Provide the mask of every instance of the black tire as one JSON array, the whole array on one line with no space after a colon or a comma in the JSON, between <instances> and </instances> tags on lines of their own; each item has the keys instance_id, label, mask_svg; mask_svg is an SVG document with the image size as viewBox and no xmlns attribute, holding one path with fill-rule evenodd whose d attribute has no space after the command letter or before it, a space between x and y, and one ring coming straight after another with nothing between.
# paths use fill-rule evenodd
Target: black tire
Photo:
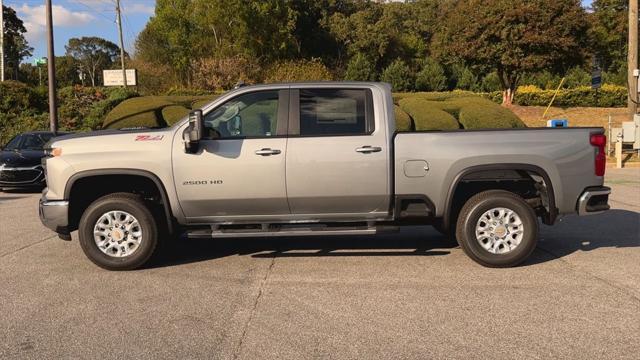
<instances>
[{"instance_id":1,"label":"black tire","mask_svg":"<svg viewBox=\"0 0 640 360\"><path fill-rule=\"evenodd\" d=\"M157 222L149 208L140 196L128 193L114 193L95 200L85 211L80 219L78 231L80 244L86 256L95 264L107 270L132 270L143 266L154 254L158 248L159 239ZM137 219L142 231L140 245L130 255L121 257L113 257L102 252L94 240L93 230L99 218L104 214L114 210L126 211Z\"/></svg>"},{"instance_id":2,"label":"black tire","mask_svg":"<svg viewBox=\"0 0 640 360\"><path fill-rule=\"evenodd\" d=\"M469 199L462 208L456 225L456 236L459 244L466 254L477 263L487 267L510 267L515 266L526 260L536 247L538 236L538 222L534 209L516 194L502 190L491 190L477 194ZM517 214L523 224L523 236L518 245L512 251L502 254L495 254L485 249L476 238L476 227L482 215L493 208L508 208Z\"/></svg>"}]
</instances>

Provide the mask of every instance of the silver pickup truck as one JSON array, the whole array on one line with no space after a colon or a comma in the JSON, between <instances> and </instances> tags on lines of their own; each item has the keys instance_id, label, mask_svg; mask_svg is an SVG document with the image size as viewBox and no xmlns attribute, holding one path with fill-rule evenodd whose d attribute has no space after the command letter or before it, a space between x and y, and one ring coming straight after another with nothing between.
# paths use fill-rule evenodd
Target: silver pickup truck
<instances>
[{"instance_id":1,"label":"silver pickup truck","mask_svg":"<svg viewBox=\"0 0 640 360\"><path fill-rule=\"evenodd\" d=\"M389 86L381 83L325 82L249 86L230 91L168 129L113 130L65 136L51 141L45 163L48 188L44 190L39 209L42 223L69 241L71 232L77 230L80 244L87 257L99 266L112 270L136 269L146 263L160 248L160 244L185 231L189 237L207 238L371 234L397 230L404 225L431 224L459 244L470 258L485 266L498 267L516 266L528 257L537 244L538 220L552 225L561 214L587 215L607 210L610 189L603 186L605 137L601 128L558 128L454 131L396 132L393 102Z\"/></svg>"}]
</instances>

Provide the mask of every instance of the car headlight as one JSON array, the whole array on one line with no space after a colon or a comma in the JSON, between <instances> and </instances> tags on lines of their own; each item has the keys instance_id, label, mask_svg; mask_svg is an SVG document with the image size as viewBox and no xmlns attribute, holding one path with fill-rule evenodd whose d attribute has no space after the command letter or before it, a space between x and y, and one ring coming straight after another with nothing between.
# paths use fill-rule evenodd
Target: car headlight
<instances>
[{"instance_id":1,"label":"car headlight","mask_svg":"<svg viewBox=\"0 0 640 360\"><path fill-rule=\"evenodd\" d=\"M54 157L61 156L62 154L62 148L46 148L48 149L44 149L45 156L50 157Z\"/></svg>"}]
</instances>

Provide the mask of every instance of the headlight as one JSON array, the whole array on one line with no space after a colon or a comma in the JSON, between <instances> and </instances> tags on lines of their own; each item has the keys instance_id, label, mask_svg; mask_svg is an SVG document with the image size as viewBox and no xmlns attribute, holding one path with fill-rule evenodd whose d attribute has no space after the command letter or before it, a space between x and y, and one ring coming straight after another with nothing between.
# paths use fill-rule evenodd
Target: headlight
<instances>
[{"instance_id":1,"label":"headlight","mask_svg":"<svg viewBox=\"0 0 640 360\"><path fill-rule=\"evenodd\" d=\"M48 148L44 150L45 154L45 156L50 157L54 157L61 156L62 154L62 148Z\"/></svg>"}]
</instances>

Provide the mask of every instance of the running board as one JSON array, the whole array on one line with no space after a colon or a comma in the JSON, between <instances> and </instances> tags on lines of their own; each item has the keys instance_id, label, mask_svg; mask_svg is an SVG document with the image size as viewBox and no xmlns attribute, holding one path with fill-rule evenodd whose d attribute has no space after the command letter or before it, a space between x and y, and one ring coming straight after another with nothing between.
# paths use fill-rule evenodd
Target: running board
<instances>
[{"instance_id":1,"label":"running board","mask_svg":"<svg viewBox=\"0 0 640 360\"><path fill-rule=\"evenodd\" d=\"M242 229L232 228L221 228L213 225L210 229L205 229L191 230L187 231L188 238L235 238L258 237L312 236L325 235L327 236L346 235L372 235L399 231L399 227L395 226L375 226L371 227L345 226L288 226L284 225L280 226L275 226L268 224L264 224L259 228L246 228Z\"/></svg>"}]
</instances>

